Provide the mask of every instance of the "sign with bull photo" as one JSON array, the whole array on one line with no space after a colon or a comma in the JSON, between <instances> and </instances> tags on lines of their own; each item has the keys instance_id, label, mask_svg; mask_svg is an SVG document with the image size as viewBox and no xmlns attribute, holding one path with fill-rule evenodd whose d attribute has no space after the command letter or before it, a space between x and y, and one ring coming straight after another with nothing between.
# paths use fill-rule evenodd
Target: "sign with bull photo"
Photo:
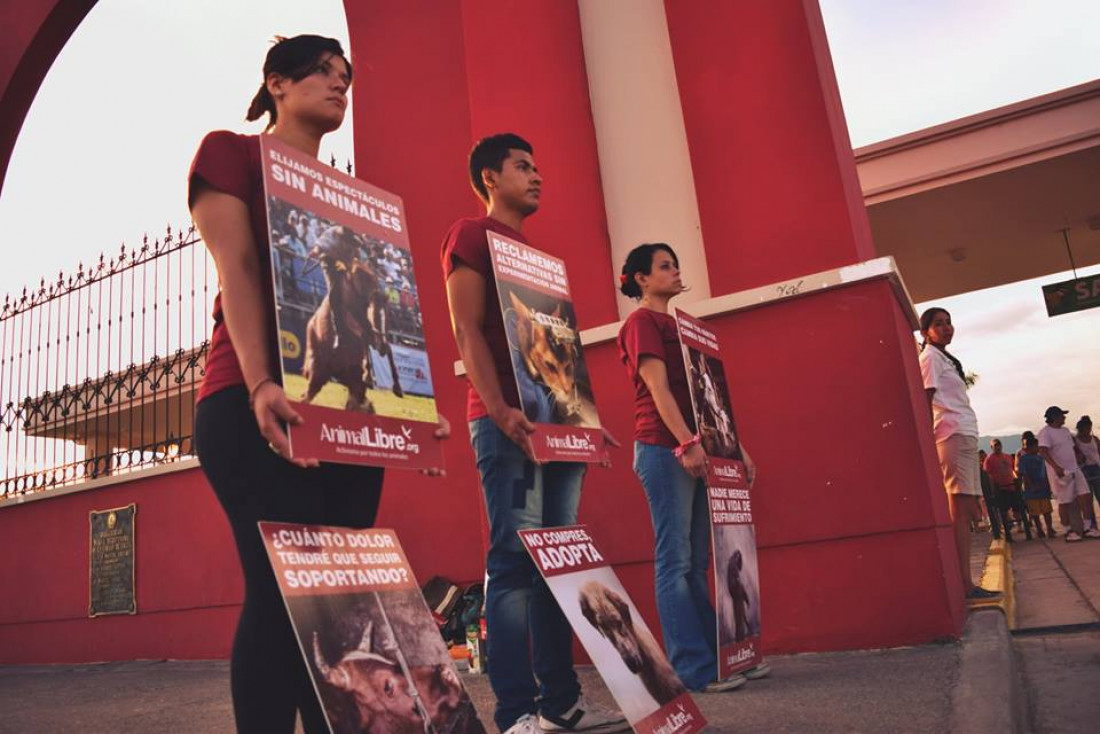
<instances>
[{"instance_id":1,"label":"sign with bull photo","mask_svg":"<svg viewBox=\"0 0 1100 734\"><path fill-rule=\"evenodd\" d=\"M600 462L606 459L606 448L577 328L577 321L563 261L505 236L489 231L487 237L522 410L537 429L531 436L534 457L540 461Z\"/></svg>"},{"instance_id":2,"label":"sign with bull photo","mask_svg":"<svg viewBox=\"0 0 1100 734\"><path fill-rule=\"evenodd\" d=\"M429 733L484 734L484 728L457 673L394 531L262 522L259 527L301 649L332 734L384 733L421 734Z\"/></svg>"},{"instance_id":3,"label":"sign with bull photo","mask_svg":"<svg viewBox=\"0 0 1100 734\"><path fill-rule=\"evenodd\" d=\"M707 723L686 688L679 679L663 651L585 526L561 527L519 531L520 537L558 603L627 720L638 734L689 734L703 730Z\"/></svg>"},{"instance_id":4,"label":"sign with bull photo","mask_svg":"<svg viewBox=\"0 0 1100 734\"><path fill-rule=\"evenodd\" d=\"M404 210L400 197L354 179L264 134L261 144L283 388L305 423L289 427L292 454L334 462L417 468L442 467L442 451L434 437L437 414Z\"/></svg>"},{"instance_id":5,"label":"sign with bull photo","mask_svg":"<svg viewBox=\"0 0 1100 734\"><path fill-rule=\"evenodd\" d=\"M742 450L734 421L729 389L716 335L705 323L677 309L676 317L698 433L708 460L707 486L709 499L715 576L719 680L756 666L762 659L760 641L761 627L759 577L751 494Z\"/></svg>"}]
</instances>

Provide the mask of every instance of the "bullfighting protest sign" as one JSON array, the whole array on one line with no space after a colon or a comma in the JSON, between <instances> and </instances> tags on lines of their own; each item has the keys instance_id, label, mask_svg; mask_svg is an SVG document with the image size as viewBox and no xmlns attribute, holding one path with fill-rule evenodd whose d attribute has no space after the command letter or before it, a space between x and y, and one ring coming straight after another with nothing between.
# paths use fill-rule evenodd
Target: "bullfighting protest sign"
<instances>
[{"instance_id":1,"label":"bullfighting protest sign","mask_svg":"<svg viewBox=\"0 0 1100 734\"><path fill-rule=\"evenodd\" d=\"M709 460L707 479L713 545L716 597L719 680L755 666L762 660L760 641L761 628L759 578L751 493L739 438L734 421L729 390L716 335L706 324L677 309L676 317L698 433Z\"/></svg>"},{"instance_id":2,"label":"bullfighting protest sign","mask_svg":"<svg viewBox=\"0 0 1100 734\"><path fill-rule=\"evenodd\" d=\"M505 236L488 230L489 248L522 408L527 417L537 427L531 438L535 458L541 461L599 462L606 458L606 449L578 331L576 317L563 261Z\"/></svg>"},{"instance_id":3,"label":"bullfighting protest sign","mask_svg":"<svg viewBox=\"0 0 1100 734\"><path fill-rule=\"evenodd\" d=\"M600 552L585 525L518 531L523 543L627 720L638 734L690 734L706 727L706 721L620 582L611 566Z\"/></svg>"},{"instance_id":4,"label":"bullfighting protest sign","mask_svg":"<svg viewBox=\"0 0 1100 734\"><path fill-rule=\"evenodd\" d=\"M283 387L305 423L288 428L293 455L334 462L417 468L441 467L442 451L434 437L437 415L403 203L399 197L339 172L265 134L260 137Z\"/></svg>"},{"instance_id":5,"label":"bullfighting protest sign","mask_svg":"<svg viewBox=\"0 0 1100 734\"><path fill-rule=\"evenodd\" d=\"M331 732L339 734L366 732L452 732L456 734L484 734L485 730L460 679L393 530L351 528L260 522L259 527L308 669Z\"/></svg>"}]
</instances>

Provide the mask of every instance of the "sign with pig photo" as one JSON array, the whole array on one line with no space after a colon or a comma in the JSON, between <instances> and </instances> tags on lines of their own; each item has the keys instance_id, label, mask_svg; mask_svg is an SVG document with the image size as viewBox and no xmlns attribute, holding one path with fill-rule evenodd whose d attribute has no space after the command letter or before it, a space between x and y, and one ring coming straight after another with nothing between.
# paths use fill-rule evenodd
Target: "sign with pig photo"
<instances>
[{"instance_id":1,"label":"sign with pig photo","mask_svg":"<svg viewBox=\"0 0 1100 734\"><path fill-rule=\"evenodd\" d=\"M363 529L260 522L260 530L300 646L332 734L452 732L456 734L484 734L484 728L459 677L393 530Z\"/></svg>"}]
</instances>

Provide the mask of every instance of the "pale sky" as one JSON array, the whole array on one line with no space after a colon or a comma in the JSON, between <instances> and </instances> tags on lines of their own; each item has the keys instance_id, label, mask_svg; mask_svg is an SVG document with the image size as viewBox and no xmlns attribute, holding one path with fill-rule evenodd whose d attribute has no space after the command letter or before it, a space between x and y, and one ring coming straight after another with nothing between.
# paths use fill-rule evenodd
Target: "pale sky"
<instances>
[{"instance_id":1,"label":"pale sky","mask_svg":"<svg viewBox=\"0 0 1100 734\"><path fill-rule=\"evenodd\" d=\"M0 199L0 226L8 239L6 267L0 270L0 296L95 258L101 251L116 252L120 243L139 244L142 232L160 233L166 224L187 224L185 172L200 138L212 128L256 133L261 126L243 123L244 112L261 79L262 62L272 36L312 32L348 39L341 0L290 1L198 0L176 3L141 0L100 0L57 59L33 104L18 140ZM1100 77L1100 60L1094 36L1100 25L1100 2L1086 0L925 0L918 3L883 0L820 0L853 145L863 145ZM1047 320L1036 280L939 301L952 311L958 330L955 353L982 378L971 394L984 433L1011 433L1037 424L1046 405L1053 403L1100 418L1100 388L1095 365L1100 364L1100 310ZM350 123L326 139L321 157L353 158ZM1070 276L1063 275L1040 279L1050 283Z\"/></svg>"}]
</instances>

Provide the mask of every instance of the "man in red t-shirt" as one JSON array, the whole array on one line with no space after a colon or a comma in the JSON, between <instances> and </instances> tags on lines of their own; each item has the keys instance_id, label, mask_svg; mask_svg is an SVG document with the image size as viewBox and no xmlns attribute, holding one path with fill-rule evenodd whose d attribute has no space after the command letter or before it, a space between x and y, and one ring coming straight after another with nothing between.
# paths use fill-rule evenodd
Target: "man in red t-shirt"
<instances>
[{"instance_id":1,"label":"man in red t-shirt","mask_svg":"<svg viewBox=\"0 0 1100 734\"><path fill-rule=\"evenodd\" d=\"M538 210L542 184L529 142L507 132L482 139L474 146L469 159L470 183L487 208L486 217L461 219L451 227L443 243L441 257L455 339L469 379L467 417L487 510L490 532L487 571L486 609L490 682L498 700L494 720L504 734L534 734L538 732L612 732L630 729L620 712L601 711L582 700L572 660L572 632L569 624L520 542L516 530L575 524L586 464L559 461L537 466L533 459L530 437L535 428L522 411L488 246L488 230L527 244L521 230L525 219Z\"/></svg>"},{"instance_id":2,"label":"man in red t-shirt","mask_svg":"<svg viewBox=\"0 0 1100 734\"><path fill-rule=\"evenodd\" d=\"M1002 518L1007 542L1014 542L1011 535L1012 523L1008 518L1008 511L1011 507L1016 522L1022 525L1027 540L1032 540L1032 535L1023 495L1016 487L1015 461L1013 456L1003 452L1003 445L999 439L991 439L991 447L993 452L986 457L983 467L993 483L999 506L1002 511Z\"/></svg>"}]
</instances>

